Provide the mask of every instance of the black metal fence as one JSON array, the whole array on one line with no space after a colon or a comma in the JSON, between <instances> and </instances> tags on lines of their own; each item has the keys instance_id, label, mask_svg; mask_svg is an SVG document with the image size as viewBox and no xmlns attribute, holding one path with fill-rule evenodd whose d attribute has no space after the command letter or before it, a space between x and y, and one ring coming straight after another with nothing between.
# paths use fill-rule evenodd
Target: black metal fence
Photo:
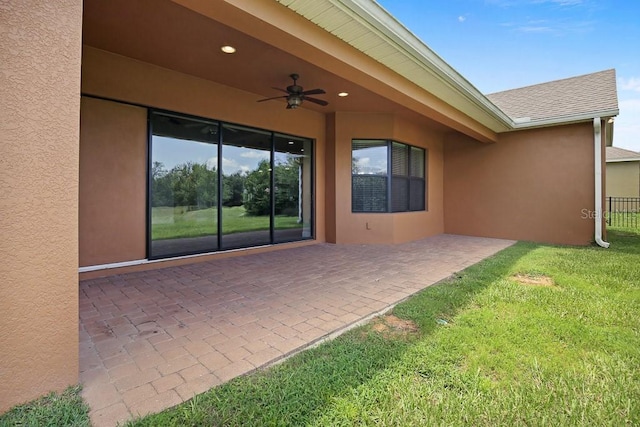
<instances>
[{"instance_id":1,"label":"black metal fence","mask_svg":"<svg viewBox=\"0 0 640 427\"><path fill-rule=\"evenodd\" d=\"M606 214L607 224L612 227L633 228L640 228L640 197L607 197L606 204L607 213Z\"/></svg>"}]
</instances>

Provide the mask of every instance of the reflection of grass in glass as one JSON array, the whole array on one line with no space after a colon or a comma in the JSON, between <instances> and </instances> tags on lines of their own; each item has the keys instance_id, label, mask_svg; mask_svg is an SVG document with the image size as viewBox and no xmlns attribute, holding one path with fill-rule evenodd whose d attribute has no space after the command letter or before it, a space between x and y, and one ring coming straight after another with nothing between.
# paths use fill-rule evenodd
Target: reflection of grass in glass
<instances>
[{"instance_id":1,"label":"reflection of grass in glass","mask_svg":"<svg viewBox=\"0 0 640 427\"><path fill-rule=\"evenodd\" d=\"M152 207L152 239L167 239L213 235L217 234L217 208L212 208L188 211L187 207L177 206L179 207ZM247 216L243 206L237 207L223 207L223 233L226 234L269 229L269 216ZM276 220L276 229L286 229L300 227L295 216L286 217L278 216Z\"/></svg>"}]
</instances>

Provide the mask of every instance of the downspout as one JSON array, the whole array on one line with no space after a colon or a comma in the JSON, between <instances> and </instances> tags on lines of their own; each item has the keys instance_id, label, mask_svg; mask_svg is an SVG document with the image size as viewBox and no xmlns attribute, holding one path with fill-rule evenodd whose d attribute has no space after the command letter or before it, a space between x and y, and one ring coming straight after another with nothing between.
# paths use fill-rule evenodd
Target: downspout
<instances>
[{"instance_id":1,"label":"downspout","mask_svg":"<svg viewBox=\"0 0 640 427\"><path fill-rule=\"evenodd\" d=\"M594 154L595 164L594 168L595 176L595 240L598 245L604 248L608 248L611 244L602 240L602 234L603 211L602 202L602 141L601 136L602 130L601 117L597 117L593 119L594 131Z\"/></svg>"}]
</instances>

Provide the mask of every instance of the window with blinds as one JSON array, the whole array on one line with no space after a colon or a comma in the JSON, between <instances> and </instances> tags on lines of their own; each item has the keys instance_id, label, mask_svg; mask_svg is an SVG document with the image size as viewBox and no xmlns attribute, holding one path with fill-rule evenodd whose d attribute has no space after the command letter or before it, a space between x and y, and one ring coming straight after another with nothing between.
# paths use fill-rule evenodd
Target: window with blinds
<instances>
[{"instance_id":1,"label":"window with blinds","mask_svg":"<svg viewBox=\"0 0 640 427\"><path fill-rule=\"evenodd\" d=\"M418 211L426 209L426 182L425 178L426 164L426 153L424 149L393 141L385 140L352 140L352 212L397 212Z\"/></svg>"}]
</instances>

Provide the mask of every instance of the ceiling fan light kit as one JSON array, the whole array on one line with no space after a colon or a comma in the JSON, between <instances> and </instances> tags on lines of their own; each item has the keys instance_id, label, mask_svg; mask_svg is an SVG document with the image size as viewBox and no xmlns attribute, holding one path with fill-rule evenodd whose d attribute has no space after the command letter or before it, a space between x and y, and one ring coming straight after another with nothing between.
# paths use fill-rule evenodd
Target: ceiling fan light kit
<instances>
[{"instance_id":1,"label":"ceiling fan light kit","mask_svg":"<svg viewBox=\"0 0 640 427\"><path fill-rule=\"evenodd\" d=\"M322 89L315 89L304 91L303 87L297 84L299 76L298 74L291 74L290 77L293 81L293 84L284 89L276 88L272 88L287 93L287 95L267 98L256 101L260 102L277 99L287 99L287 109L295 109L302 104L305 100L322 106L328 105L328 102L323 100L311 97L309 95L325 94L326 92Z\"/></svg>"}]
</instances>

